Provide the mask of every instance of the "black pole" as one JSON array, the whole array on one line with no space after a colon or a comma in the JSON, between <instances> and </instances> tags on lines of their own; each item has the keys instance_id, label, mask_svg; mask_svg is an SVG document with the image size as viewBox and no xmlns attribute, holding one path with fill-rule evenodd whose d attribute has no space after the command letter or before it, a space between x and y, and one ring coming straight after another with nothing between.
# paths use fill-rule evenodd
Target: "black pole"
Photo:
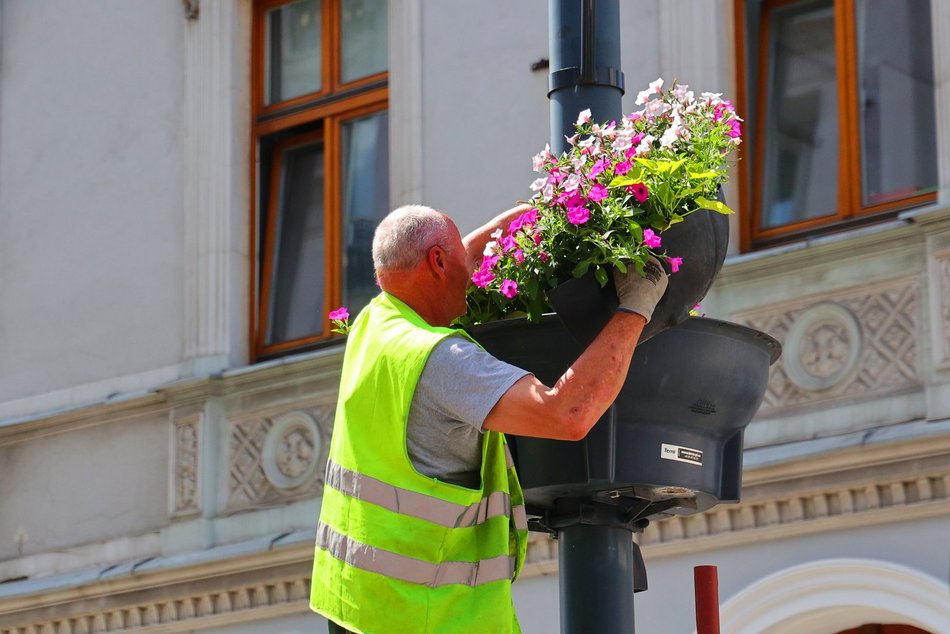
<instances>
[{"instance_id":1,"label":"black pole","mask_svg":"<svg viewBox=\"0 0 950 634\"><path fill-rule=\"evenodd\" d=\"M624 528L578 524L558 531L560 609L561 633L565 634L634 632L634 574L636 563L631 532Z\"/></svg>"},{"instance_id":2,"label":"black pole","mask_svg":"<svg viewBox=\"0 0 950 634\"><path fill-rule=\"evenodd\" d=\"M551 74L549 84L552 152L559 154L568 148L565 137L575 134L574 125L581 110L590 109L594 122L608 122L622 117L623 76L621 71L619 13L619 0L549 0L549 29ZM631 531L621 521L606 523L573 523L558 529L559 552L560 617L562 634L610 634L634 631L634 571L643 565ZM645 577L638 589L645 589Z\"/></svg>"},{"instance_id":3,"label":"black pole","mask_svg":"<svg viewBox=\"0 0 950 634\"><path fill-rule=\"evenodd\" d=\"M620 66L619 0L549 0L549 33L551 74L549 80L551 139L552 149L557 155L568 147L563 137L573 135L575 122L580 112L589 108L595 121L619 120L622 114L623 77Z\"/></svg>"}]
</instances>

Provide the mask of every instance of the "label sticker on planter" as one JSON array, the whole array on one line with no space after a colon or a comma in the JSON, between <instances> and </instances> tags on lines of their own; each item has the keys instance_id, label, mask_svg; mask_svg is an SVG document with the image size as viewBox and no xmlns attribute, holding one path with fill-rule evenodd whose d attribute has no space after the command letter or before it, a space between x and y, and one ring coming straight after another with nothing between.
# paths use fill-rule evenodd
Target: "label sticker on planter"
<instances>
[{"instance_id":1,"label":"label sticker on planter","mask_svg":"<svg viewBox=\"0 0 950 634\"><path fill-rule=\"evenodd\" d=\"M667 444L661 444L661 458L676 461L683 462L699 466L702 466L703 452L698 450L685 447Z\"/></svg>"}]
</instances>

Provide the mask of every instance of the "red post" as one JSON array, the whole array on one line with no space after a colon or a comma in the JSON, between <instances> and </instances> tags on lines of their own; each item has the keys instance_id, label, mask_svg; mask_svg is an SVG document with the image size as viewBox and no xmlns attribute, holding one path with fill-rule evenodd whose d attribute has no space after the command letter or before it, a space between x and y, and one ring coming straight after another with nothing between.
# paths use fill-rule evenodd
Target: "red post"
<instances>
[{"instance_id":1,"label":"red post","mask_svg":"<svg viewBox=\"0 0 950 634\"><path fill-rule=\"evenodd\" d=\"M716 566L703 565L694 567L694 577L696 616L697 634L720 634L719 617L718 577Z\"/></svg>"}]
</instances>

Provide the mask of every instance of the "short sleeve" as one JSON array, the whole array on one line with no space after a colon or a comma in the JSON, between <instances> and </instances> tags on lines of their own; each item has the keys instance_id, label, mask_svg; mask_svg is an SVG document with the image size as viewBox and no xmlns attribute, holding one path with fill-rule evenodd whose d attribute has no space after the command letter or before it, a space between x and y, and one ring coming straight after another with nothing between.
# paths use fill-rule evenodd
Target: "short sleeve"
<instances>
[{"instance_id":1,"label":"short sleeve","mask_svg":"<svg viewBox=\"0 0 950 634\"><path fill-rule=\"evenodd\" d=\"M480 431L489 412L513 384L530 372L507 363L498 359L467 339L459 336L452 336L443 340L435 347L430 355L416 389L416 401L438 412L447 418L460 421Z\"/></svg>"}]
</instances>

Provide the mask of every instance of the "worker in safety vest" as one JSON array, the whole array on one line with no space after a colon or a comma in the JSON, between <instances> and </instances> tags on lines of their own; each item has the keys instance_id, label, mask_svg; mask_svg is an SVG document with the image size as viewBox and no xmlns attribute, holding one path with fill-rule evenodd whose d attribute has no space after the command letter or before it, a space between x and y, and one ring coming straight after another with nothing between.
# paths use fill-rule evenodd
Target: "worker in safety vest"
<instances>
[{"instance_id":1,"label":"worker in safety vest","mask_svg":"<svg viewBox=\"0 0 950 634\"><path fill-rule=\"evenodd\" d=\"M393 210L378 226L373 241L373 261L381 293L356 317L348 335L317 534L310 605L329 620L329 632L462 634L520 632L511 597L511 584L521 570L528 538L523 496L503 434L574 440L583 438L617 396L626 377L635 345L667 285L666 275L654 260L646 277L634 272L614 275L621 307L595 340L553 386L543 385L534 375L496 359L450 323L466 311L466 288L491 234L527 210L525 206L510 209L463 239L448 216L427 207L412 205Z\"/></svg>"}]
</instances>

